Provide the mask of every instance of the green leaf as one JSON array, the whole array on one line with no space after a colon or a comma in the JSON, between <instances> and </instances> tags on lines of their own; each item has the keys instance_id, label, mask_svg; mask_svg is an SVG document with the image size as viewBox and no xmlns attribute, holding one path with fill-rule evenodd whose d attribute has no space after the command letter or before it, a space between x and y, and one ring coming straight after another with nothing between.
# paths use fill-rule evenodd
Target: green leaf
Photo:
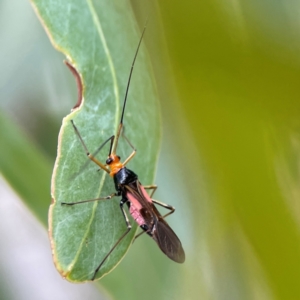
<instances>
[{"instance_id":1,"label":"green leaf","mask_svg":"<svg viewBox=\"0 0 300 300\"><path fill-rule=\"evenodd\" d=\"M130 68L141 32L137 29L132 12L127 1L41 1L35 0L33 4L54 46L65 54L78 73L82 81L83 90L81 106L73 110L71 114L65 117L59 135L58 153L52 179L52 194L53 200L49 214L49 228L54 260L57 268L62 275L72 282L80 282L91 280L95 270L107 253L127 228L119 207L120 198L107 201L99 201L71 206L62 206L60 202L72 202L106 196L115 191L113 180L91 162L83 169L87 159L82 146L69 120L73 119L90 152L94 152L102 142L115 133L117 128ZM153 181L159 145L159 118L157 97L145 51L142 46L135 67L124 119L127 137L138 150L136 157L129 164L129 168L140 175L140 181L149 185ZM110 256L98 273L97 279L111 271L120 261L130 246L136 227L135 225L133 229ZM131 149L125 141L121 139L118 148L118 153L124 160L129 154ZM104 163L109 150L109 144L96 157Z\"/></svg>"}]
</instances>

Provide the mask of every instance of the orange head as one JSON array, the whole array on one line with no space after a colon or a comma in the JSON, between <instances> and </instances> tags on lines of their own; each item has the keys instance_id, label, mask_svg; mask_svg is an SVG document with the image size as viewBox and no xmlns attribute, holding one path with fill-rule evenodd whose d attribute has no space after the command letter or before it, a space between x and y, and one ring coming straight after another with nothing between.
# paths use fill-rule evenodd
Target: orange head
<instances>
[{"instance_id":1,"label":"orange head","mask_svg":"<svg viewBox=\"0 0 300 300\"><path fill-rule=\"evenodd\" d=\"M118 155L112 153L108 158L107 157L106 163L109 167L110 171L110 176L113 177L118 171L124 167L120 160L120 156L116 156Z\"/></svg>"}]
</instances>

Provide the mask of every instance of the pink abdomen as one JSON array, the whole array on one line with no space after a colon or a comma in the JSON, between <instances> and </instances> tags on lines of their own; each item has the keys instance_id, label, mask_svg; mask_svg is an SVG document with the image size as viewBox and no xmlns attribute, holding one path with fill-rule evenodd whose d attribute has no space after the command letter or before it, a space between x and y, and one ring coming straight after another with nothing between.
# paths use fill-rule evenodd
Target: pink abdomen
<instances>
[{"instance_id":1,"label":"pink abdomen","mask_svg":"<svg viewBox=\"0 0 300 300\"><path fill-rule=\"evenodd\" d=\"M145 221L144 219L137 208L135 208L131 203L129 210L130 213L139 226L143 225L144 223L145 225Z\"/></svg>"}]
</instances>

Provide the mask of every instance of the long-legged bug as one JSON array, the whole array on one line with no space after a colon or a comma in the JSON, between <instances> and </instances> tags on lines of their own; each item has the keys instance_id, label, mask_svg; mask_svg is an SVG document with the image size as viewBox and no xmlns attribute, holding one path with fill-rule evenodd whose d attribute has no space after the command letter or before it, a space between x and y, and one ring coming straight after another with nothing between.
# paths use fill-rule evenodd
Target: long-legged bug
<instances>
[{"instance_id":1,"label":"long-legged bug","mask_svg":"<svg viewBox=\"0 0 300 300\"><path fill-rule=\"evenodd\" d=\"M121 196L120 207L123 216L127 227L126 231L123 233L103 259L95 270L91 280L94 280L98 272L109 256L128 233L131 229L131 225L129 219L123 206L127 204L129 211L133 218L142 229L143 231L134 238L136 238L145 232L154 239L163 253L164 253L172 260L179 263L183 263L185 259L185 254L180 241L177 236L164 219L175 211L173 207L153 199L152 197L157 187L156 185L143 186L139 181L137 175L126 167L127 163L135 156L136 150L124 134L123 135L128 144L132 148L132 152L126 160L122 163L119 156L116 153L119 139L123 129L123 121L127 98L132 74L137 55L145 32L145 27L143 31L137 47L131 67L127 84L122 111L119 126L116 134L107 139L98 149L99 152L110 140L110 150L105 164L101 163L94 155L90 153L78 129L72 119L71 121L73 128L81 143L89 159L99 166L103 170L108 173L113 177L116 191L108 196L99 198L67 203L64 202L61 204L70 206L95 201L111 199L116 196ZM169 213L162 216L157 209L154 204L159 205L169 210ZM150 197L145 189L152 190Z\"/></svg>"}]
</instances>

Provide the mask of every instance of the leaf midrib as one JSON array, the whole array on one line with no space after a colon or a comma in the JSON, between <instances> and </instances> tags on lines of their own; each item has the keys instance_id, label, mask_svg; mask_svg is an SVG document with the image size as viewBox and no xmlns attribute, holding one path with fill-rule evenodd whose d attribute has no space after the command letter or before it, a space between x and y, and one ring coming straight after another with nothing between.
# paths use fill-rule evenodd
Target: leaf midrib
<instances>
[{"instance_id":1,"label":"leaf midrib","mask_svg":"<svg viewBox=\"0 0 300 300\"><path fill-rule=\"evenodd\" d=\"M107 58L108 64L111 72L113 83L115 97L116 111L115 124L115 128L114 132L116 131L118 124L118 119L120 108L119 93L116 74L114 66L110 52L107 45L106 39L105 39L101 24L98 16L93 5L92 0L86 0L88 7L93 19L94 24L98 33L100 41L102 45ZM98 204L97 200L93 206L90 221L88 224L87 229L76 253L73 260L71 262L68 267L68 269L70 272L78 260L83 246L84 242L88 235L92 224ZM106 174L107 173L103 173L100 183L99 188L99 197L105 180Z\"/></svg>"}]
</instances>

